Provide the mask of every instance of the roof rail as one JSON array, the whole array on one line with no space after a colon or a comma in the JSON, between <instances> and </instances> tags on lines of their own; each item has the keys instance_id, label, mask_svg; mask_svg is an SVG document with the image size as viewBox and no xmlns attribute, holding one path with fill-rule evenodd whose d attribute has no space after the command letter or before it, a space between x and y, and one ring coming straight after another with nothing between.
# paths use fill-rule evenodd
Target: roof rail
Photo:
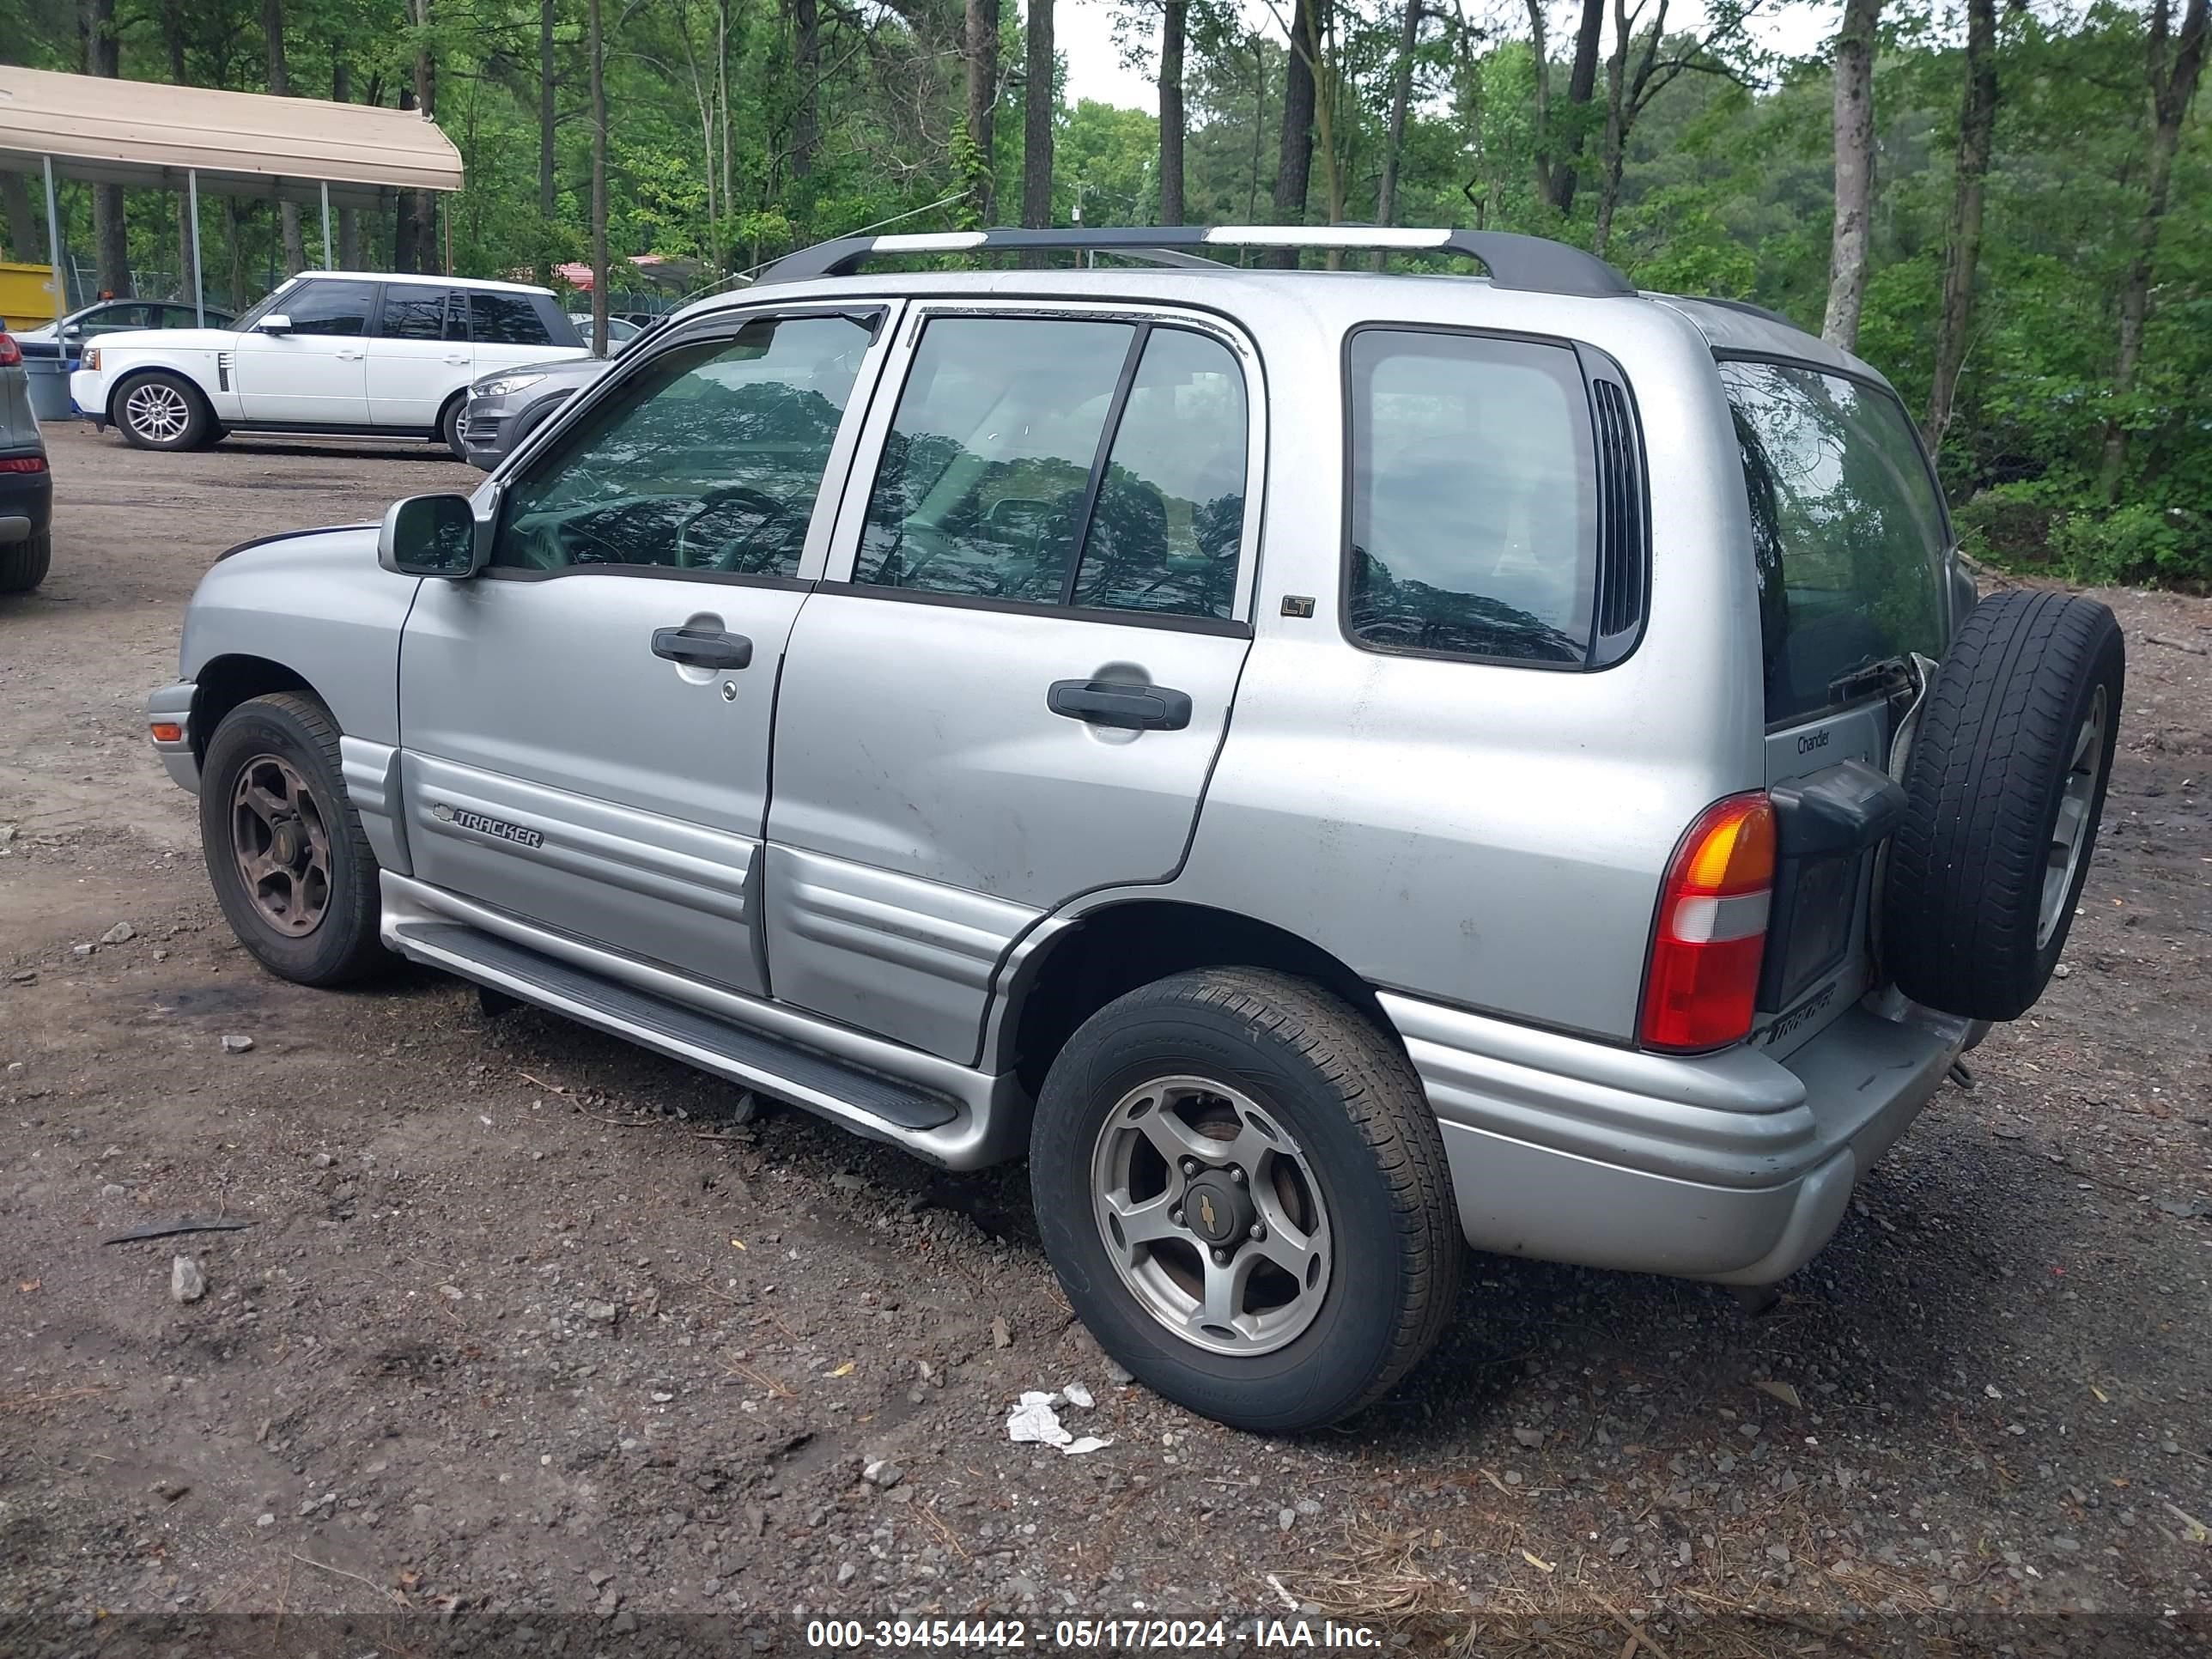
<instances>
[{"instance_id":1,"label":"roof rail","mask_svg":"<svg viewBox=\"0 0 2212 1659\"><path fill-rule=\"evenodd\" d=\"M1760 319L1800 332L1805 331L1790 317L1774 309L1748 301L1711 295L1686 295L1682 297L1696 303L1709 305Z\"/></svg>"},{"instance_id":2,"label":"roof rail","mask_svg":"<svg viewBox=\"0 0 2212 1659\"><path fill-rule=\"evenodd\" d=\"M1318 248L1357 251L1429 252L1464 256L1481 263L1498 288L1592 297L1632 295L1637 291L1617 270L1591 254L1566 244L1528 235L1479 230L1341 226L1142 227L985 230L843 237L799 250L772 264L757 280L762 284L854 274L871 258L888 256L984 252L1092 251L1125 253L1188 248Z\"/></svg>"}]
</instances>

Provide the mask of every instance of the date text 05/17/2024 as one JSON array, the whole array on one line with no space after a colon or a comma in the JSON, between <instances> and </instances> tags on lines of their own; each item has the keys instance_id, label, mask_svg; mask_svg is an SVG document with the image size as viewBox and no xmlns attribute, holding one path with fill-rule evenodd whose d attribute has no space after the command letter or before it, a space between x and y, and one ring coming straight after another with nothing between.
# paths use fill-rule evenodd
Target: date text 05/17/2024
<instances>
[{"instance_id":1,"label":"date text 05/17/2024","mask_svg":"<svg viewBox=\"0 0 2212 1659\"><path fill-rule=\"evenodd\" d=\"M1051 1652L1208 1651L1243 1645L1291 1656L1332 1651L1375 1651L1387 1645L1384 1632L1372 1626L1300 1617L1249 1620L1064 1619L1050 1622L1021 1620L811 1620L805 1629L807 1647L815 1651L963 1650L979 1655L1037 1650Z\"/></svg>"}]
</instances>

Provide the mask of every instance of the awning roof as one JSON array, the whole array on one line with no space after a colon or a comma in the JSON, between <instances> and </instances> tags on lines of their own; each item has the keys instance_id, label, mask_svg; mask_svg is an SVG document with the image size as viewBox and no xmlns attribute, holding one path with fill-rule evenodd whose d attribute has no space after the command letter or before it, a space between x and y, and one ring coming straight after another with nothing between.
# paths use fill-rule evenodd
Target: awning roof
<instances>
[{"instance_id":1,"label":"awning roof","mask_svg":"<svg viewBox=\"0 0 2212 1659\"><path fill-rule=\"evenodd\" d=\"M355 104L103 78L0 65L0 170L38 171L49 155L59 174L96 182L182 189L188 170L196 170L201 191L315 202L325 182L336 205L373 206L391 188L457 191L464 183L460 155L436 125L413 112Z\"/></svg>"}]
</instances>

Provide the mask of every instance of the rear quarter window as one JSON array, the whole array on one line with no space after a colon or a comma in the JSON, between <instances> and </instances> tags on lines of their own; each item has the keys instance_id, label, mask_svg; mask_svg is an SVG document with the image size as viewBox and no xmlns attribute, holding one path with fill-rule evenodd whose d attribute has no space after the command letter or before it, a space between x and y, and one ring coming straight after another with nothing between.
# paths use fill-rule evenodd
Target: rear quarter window
<instances>
[{"instance_id":1,"label":"rear quarter window","mask_svg":"<svg viewBox=\"0 0 2212 1659\"><path fill-rule=\"evenodd\" d=\"M1555 666L1582 666L1589 659L1597 572L1599 501L1589 399L1575 350L1561 344L1428 331L1366 328L1352 335L1347 357L1351 445L1346 628L1355 642L1370 648Z\"/></svg>"}]
</instances>

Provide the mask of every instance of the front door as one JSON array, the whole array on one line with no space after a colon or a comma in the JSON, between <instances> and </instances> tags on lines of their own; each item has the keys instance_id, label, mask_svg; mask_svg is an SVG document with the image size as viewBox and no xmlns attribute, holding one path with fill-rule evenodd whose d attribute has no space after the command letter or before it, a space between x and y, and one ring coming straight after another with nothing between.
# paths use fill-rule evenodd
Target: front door
<instances>
[{"instance_id":1,"label":"front door","mask_svg":"<svg viewBox=\"0 0 2212 1659\"><path fill-rule=\"evenodd\" d=\"M1036 308L996 314L933 307L890 372L904 380L896 400L879 396L830 555L828 580L798 619L780 699L767 884L769 949L777 997L966 1063L975 1058L992 975L1007 946L1037 917L1090 889L1169 880L1181 866L1247 649L1260 441L1257 370L1246 343L1216 323L1180 313Z\"/></svg>"},{"instance_id":2,"label":"front door","mask_svg":"<svg viewBox=\"0 0 2212 1659\"><path fill-rule=\"evenodd\" d=\"M822 500L824 473L841 476L881 352L882 307L727 316L682 331L593 394L506 490L490 568L471 582L424 581L406 626L401 659L402 766L411 856L418 878L528 921L723 987L757 994L766 988L754 923L776 679L793 621L822 565L836 491Z\"/></svg>"},{"instance_id":3,"label":"front door","mask_svg":"<svg viewBox=\"0 0 2212 1659\"><path fill-rule=\"evenodd\" d=\"M445 398L471 379L472 361L464 295L433 284L393 282L384 285L383 301L375 331L368 345L367 391L369 419L374 424L427 433L434 428Z\"/></svg>"},{"instance_id":4,"label":"front door","mask_svg":"<svg viewBox=\"0 0 2212 1659\"><path fill-rule=\"evenodd\" d=\"M365 350L376 297L375 283L340 279L297 280L281 304L289 328L280 335L252 329L239 337L234 358L240 418L247 422L313 426L362 426L368 422Z\"/></svg>"}]
</instances>

